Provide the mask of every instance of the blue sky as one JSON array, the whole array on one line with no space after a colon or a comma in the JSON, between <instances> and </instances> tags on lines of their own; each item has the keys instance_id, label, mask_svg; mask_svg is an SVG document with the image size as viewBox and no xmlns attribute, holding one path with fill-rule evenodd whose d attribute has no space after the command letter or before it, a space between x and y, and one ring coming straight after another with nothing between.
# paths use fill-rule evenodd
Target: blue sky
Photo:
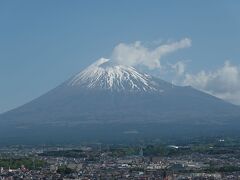
<instances>
[{"instance_id":1,"label":"blue sky","mask_svg":"<svg viewBox=\"0 0 240 180\"><path fill-rule=\"evenodd\" d=\"M95 1L59 0L47 0L35 1L29 0L15 1L2 0L0 4L0 113L9 110L33 99L53 88L101 57L110 58L114 48L122 43L128 47L137 41L141 41L141 46L149 49L158 47L164 44L171 44L187 38L192 41L190 47L180 49L161 58L161 64L165 65L170 64L175 65L179 62L185 63L183 77L177 77L168 73L158 75L162 78L169 80L174 77L177 84L188 84L222 98L231 101L239 97L239 102L233 102L239 104L240 100L239 73L240 57L240 1L193 1L187 0L183 1L133 0L112 1L112 0ZM163 70L155 68L154 73L159 72ZM204 80L205 86L201 85Z\"/></svg>"}]
</instances>

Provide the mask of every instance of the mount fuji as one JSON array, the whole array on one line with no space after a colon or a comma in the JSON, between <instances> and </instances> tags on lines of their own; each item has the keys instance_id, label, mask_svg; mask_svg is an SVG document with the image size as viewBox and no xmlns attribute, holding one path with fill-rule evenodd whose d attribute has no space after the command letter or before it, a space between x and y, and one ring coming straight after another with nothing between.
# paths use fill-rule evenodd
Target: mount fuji
<instances>
[{"instance_id":1,"label":"mount fuji","mask_svg":"<svg viewBox=\"0 0 240 180\"><path fill-rule=\"evenodd\" d=\"M110 142L146 139L151 139L168 136L183 137L191 135L221 135L225 133L231 133L239 131L240 108L222 100L188 86L185 87L177 86L150 75L138 72L135 68L118 64L107 59L102 58L91 65L84 70L42 96L22 106L0 115L0 142L5 143L69 143L91 141L112 141Z\"/></svg>"}]
</instances>

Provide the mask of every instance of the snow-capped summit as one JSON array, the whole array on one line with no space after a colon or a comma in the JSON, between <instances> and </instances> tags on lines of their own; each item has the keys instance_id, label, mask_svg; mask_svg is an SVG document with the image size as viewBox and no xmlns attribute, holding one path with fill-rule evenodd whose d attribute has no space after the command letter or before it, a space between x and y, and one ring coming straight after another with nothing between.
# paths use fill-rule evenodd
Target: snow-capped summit
<instances>
[{"instance_id":1,"label":"snow-capped summit","mask_svg":"<svg viewBox=\"0 0 240 180\"><path fill-rule=\"evenodd\" d=\"M143 73L139 73L135 68L128 66L118 64L108 59L102 58L97 61L75 76L69 81L68 85L73 86L77 86L84 87L92 89L101 89L115 91L160 91L158 85L151 76Z\"/></svg>"},{"instance_id":2,"label":"snow-capped summit","mask_svg":"<svg viewBox=\"0 0 240 180\"><path fill-rule=\"evenodd\" d=\"M203 92L198 91L190 87L185 87L175 86L161 79L138 72L134 68L117 64L107 59L101 59L96 62L69 80L43 95L24 105L0 115L0 143L23 143L21 144L36 143L43 144L51 142L57 143L107 142L111 142L115 143L118 139L120 143L128 141L130 142L153 138L166 137L181 137L192 136L196 133L220 136L225 132L230 132L234 134L239 133L240 127L240 108L230 104ZM136 131L140 133L130 137L129 131Z\"/></svg>"}]
</instances>

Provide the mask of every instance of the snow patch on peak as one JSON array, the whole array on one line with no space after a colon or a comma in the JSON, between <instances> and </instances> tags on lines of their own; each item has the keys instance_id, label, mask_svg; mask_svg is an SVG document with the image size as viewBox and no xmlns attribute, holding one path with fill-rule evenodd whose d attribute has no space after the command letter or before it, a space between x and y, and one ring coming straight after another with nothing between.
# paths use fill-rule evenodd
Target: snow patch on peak
<instances>
[{"instance_id":1,"label":"snow patch on peak","mask_svg":"<svg viewBox=\"0 0 240 180\"><path fill-rule=\"evenodd\" d=\"M110 59L102 58L101 58L95 62L88 67L89 68L94 67L98 67L105 64L110 61Z\"/></svg>"},{"instance_id":2,"label":"snow patch on peak","mask_svg":"<svg viewBox=\"0 0 240 180\"><path fill-rule=\"evenodd\" d=\"M158 91L157 83L153 81L151 76L137 72L135 68L118 64L109 60L109 59L102 58L97 61L71 79L68 84L70 86L79 86L94 89L102 89L118 91Z\"/></svg>"}]
</instances>

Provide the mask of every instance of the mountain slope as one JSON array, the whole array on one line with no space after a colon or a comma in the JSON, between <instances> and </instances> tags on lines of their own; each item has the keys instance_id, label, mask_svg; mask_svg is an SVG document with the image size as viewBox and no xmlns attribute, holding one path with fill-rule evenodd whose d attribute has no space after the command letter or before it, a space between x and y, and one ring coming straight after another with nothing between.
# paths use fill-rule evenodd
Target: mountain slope
<instances>
[{"instance_id":1,"label":"mountain slope","mask_svg":"<svg viewBox=\"0 0 240 180\"><path fill-rule=\"evenodd\" d=\"M209 127L226 127L237 121L240 116L240 108L212 96L196 90L190 87L182 87L176 86L152 76L137 72L135 68L115 64L106 59L101 59L90 66L69 80L42 96L18 108L3 114L0 117L1 123L0 134L3 139L10 132L10 136L14 139L25 138L31 136L31 138L35 137L35 141L43 140L52 137L57 142L64 138L68 140L76 136L80 139L90 139L95 140L102 135L104 139L116 136L117 138L132 129L142 133L141 138L152 134L155 137L164 132L169 128L182 126L177 131L185 132L187 127L193 126L198 129L203 125ZM103 136L108 132L107 137Z\"/></svg>"}]
</instances>

